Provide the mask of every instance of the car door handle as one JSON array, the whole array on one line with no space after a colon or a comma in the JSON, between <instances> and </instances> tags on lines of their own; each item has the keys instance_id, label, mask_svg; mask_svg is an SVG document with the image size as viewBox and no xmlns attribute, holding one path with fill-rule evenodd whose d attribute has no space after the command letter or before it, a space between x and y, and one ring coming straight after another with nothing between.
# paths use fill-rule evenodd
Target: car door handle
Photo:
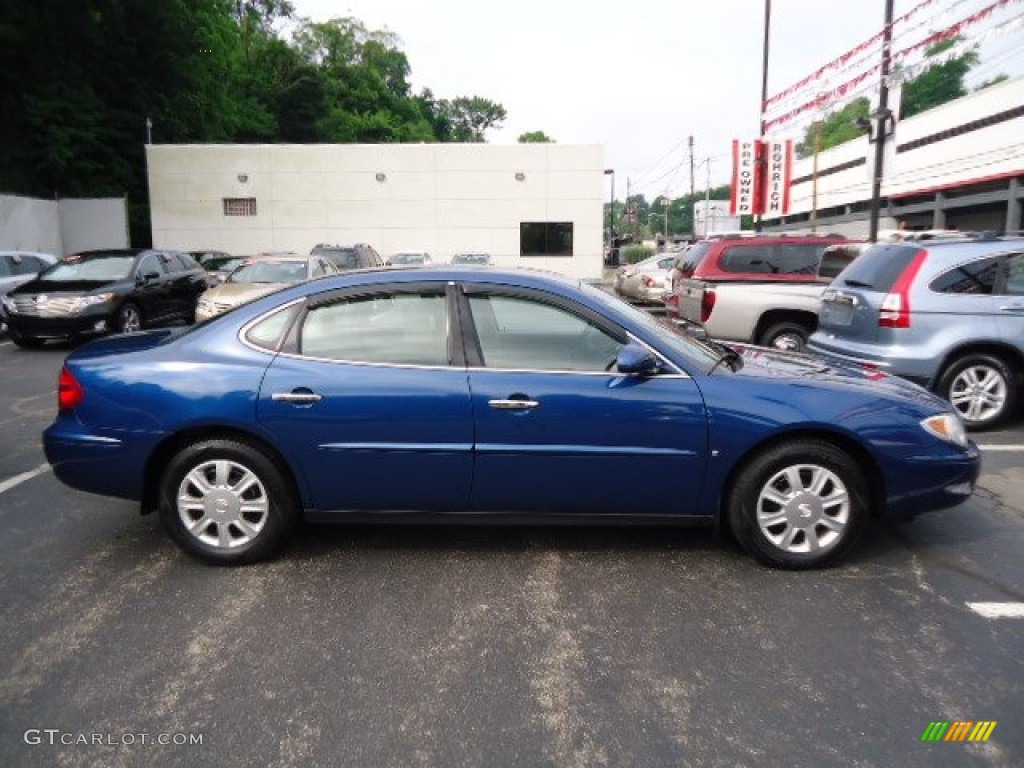
<instances>
[{"instance_id":1,"label":"car door handle","mask_svg":"<svg viewBox=\"0 0 1024 768\"><path fill-rule=\"evenodd\" d=\"M488 401L488 405L492 408L500 410L529 410L537 407L541 404L537 401L525 399L495 399Z\"/></svg>"},{"instance_id":2,"label":"car door handle","mask_svg":"<svg viewBox=\"0 0 1024 768\"><path fill-rule=\"evenodd\" d=\"M283 402L298 405L310 405L323 399L323 395L310 391L304 391L299 390L290 392L276 392L272 394L272 400L276 402Z\"/></svg>"},{"instance_id":3,"label":"car door handle","mask_svg":"<svg viewBox=\"0 0 1024 768\"><path fill-rule=\"evenodd\" d=\"M1024 303L1016 303L1012 304L999 306L999 310L1003 311L1014 312L1024 312Z\"/></svg>"}]
</instances>

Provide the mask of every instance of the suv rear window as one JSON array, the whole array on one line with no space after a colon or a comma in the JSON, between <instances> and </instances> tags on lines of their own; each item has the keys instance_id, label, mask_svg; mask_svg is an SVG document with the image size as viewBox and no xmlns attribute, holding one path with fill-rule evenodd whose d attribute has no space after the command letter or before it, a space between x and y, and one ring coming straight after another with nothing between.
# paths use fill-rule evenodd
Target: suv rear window
<instances>
[{"instance_id":1,"label":"suv rear window","mask_svg":"<svg viewBox=\"0 0 1024 768\"><path fill-rule=\"evenodd\" d=\"M889 292L896 280L913 259L920 249L916 247L899 244L879 244L868 248L836 277L836 284L843 284L853 287L861 287L880 292Z\"/></svg>"},{"instance_id":2,"label":"suv rear window","mask_svg":"<svg viewBox=\"0 0 1024 768\"><path fill-rule=\"evenodd\" d=\"M779 243L773 244L751 243L727 247L720 261L721 269L726 272L776 274L816 274L826 244L813 244Z\"/></svg>"}]
</instances>

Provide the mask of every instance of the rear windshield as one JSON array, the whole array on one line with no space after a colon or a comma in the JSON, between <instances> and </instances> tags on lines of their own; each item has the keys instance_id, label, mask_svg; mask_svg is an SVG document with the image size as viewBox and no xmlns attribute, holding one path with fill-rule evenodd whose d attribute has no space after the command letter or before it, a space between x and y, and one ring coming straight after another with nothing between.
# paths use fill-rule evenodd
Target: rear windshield
<instances>
[{"instance_id":1,"label":"rear windshield","mask_svg":"<svg viewBox=\"0 0 1024 768\"><path fill-rule=\"evenodd\" d=\"M712 244L708 242L696 244L677 257L675 266L685 278L692 276L698 265L711 248Z\"/></svg>"},{"instance_id":2,"label":"rear windshield","mask_svg":"<svg viewBox=\"0 0 1024 768\"><path fill-rule=\"evenodd\" d=\"M898 277L910 263L920 248L901 244L877 244L868 248L836 277L836 284L864 288L880 292L889 292Z\"/></svg>"}]
</instances>

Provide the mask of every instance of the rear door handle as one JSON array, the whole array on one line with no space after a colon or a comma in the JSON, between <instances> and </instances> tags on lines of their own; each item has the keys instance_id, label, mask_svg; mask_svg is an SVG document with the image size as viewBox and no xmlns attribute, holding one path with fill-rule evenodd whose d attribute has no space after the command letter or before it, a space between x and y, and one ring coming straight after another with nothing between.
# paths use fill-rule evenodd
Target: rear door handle
<instances>
[{"instance_id":1,"label":"rear door handle","mask_svg":"<svg viewBox=\"0 0 1024 768\"><path fill-rule=\"evenodd\" d=\"M283 402L295 405L311 405L323 399L323 395L310 391L297 390L290 392L276 392L272 394L272 400L276 402Z\"/></svg>"},{"instance_id":2,"label":"rear door handle","mask_svg":"<svg viewBox=\"0 0 1024 768\"><path fill-rule=\"evenodd\" d=\"M500 410L527 410L535 408L541 404L537 401L524 399L494 399L488 401L489 407Z\"/></svg>"}]
</instances>

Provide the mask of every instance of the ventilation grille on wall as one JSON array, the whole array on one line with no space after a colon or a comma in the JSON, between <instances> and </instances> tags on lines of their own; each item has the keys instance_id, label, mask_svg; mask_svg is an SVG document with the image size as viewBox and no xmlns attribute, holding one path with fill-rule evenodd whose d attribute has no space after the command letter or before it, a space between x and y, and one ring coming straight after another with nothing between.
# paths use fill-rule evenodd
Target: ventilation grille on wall
<instances>
[{"instance_id":1,"label":"ventilation grille on wall","mask_svg":"<svg viewBox=\"0 0 1024 768\"><path fill-rule=\"evenodd\" d=\"M223 212L225 216L257 216L256 198L223 198Z\"/></svg>"}]
</instances>

